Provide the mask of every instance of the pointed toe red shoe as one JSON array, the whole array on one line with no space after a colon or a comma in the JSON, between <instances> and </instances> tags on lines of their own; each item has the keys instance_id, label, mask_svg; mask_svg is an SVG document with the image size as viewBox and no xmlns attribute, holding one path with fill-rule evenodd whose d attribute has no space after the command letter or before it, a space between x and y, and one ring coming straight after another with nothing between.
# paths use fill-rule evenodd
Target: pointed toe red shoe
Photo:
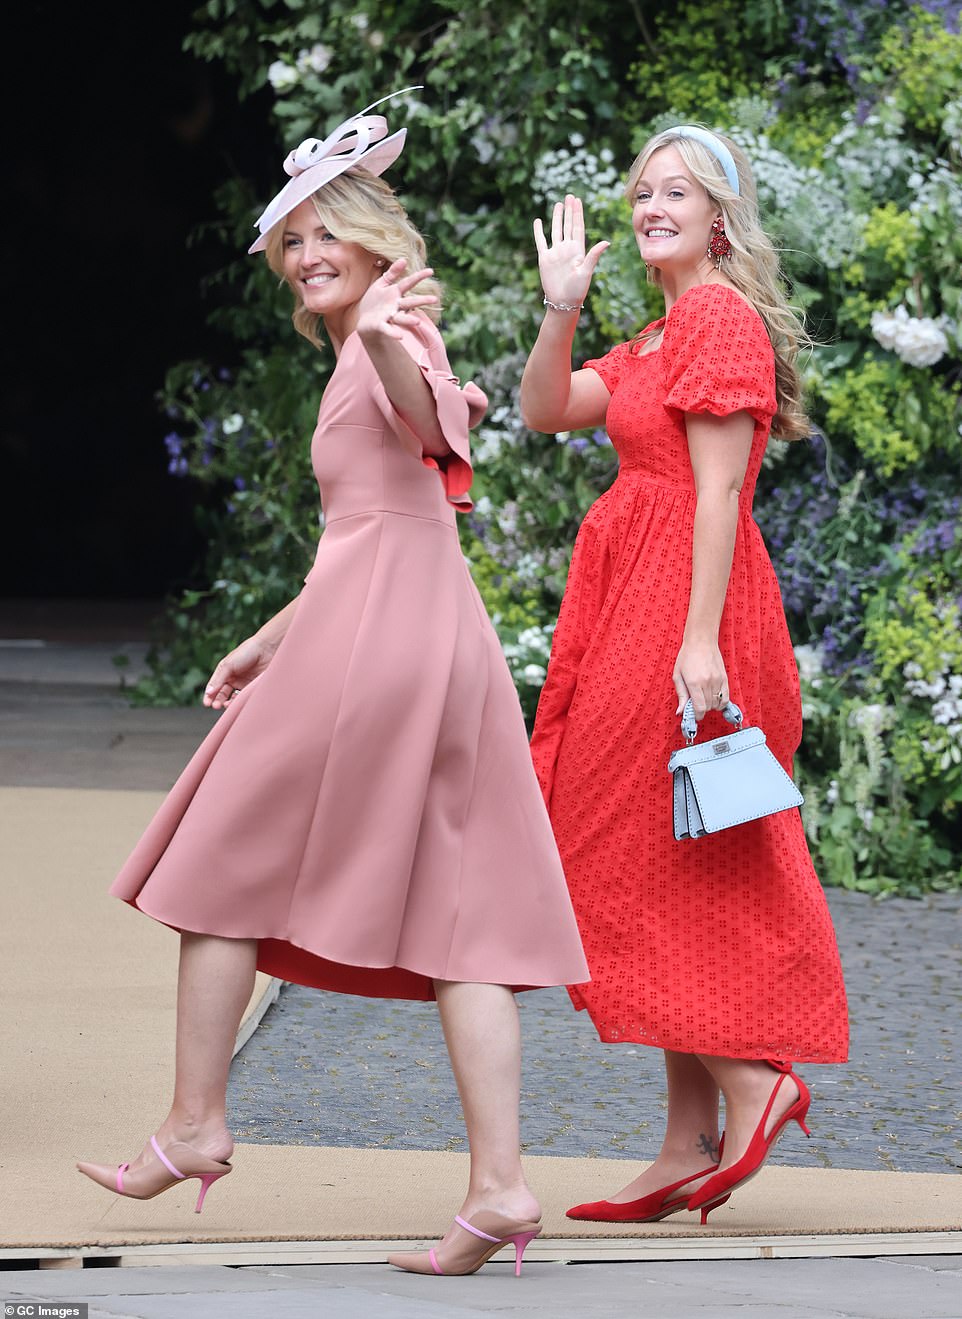
<instances>
[{"instance_id":1,"label":"pointed toe red shoe","mask_svg":"<svg viewBox=\"0 0 962 1319\"><path fill-rule=\"evenodd\" d=\"M714 1164L698 1172L635 1200L621 1203L603 1200L574 1206L566 1211L566 1216L572 1219L597 1222L651 1222L660 1220L689 1207L689 1196L682 1189L692 1182L712 1172L718 1165Z\"/></svg>"},{"instance_id":2,"label":"pointed toe red shoe","mask_svg":"<svg viewBox=\"0 0 962 1319\"><path fill-rule=\"evenodd\" d=\"M692 1211L701 1210L701 1224L706 1224L709 1213L727 1200L733 1190L744 1184L758 1173L787 1124L794 1119L808 1137L811 1133L805 1121L811 1102L810 1092L802 1079L793 1072L792 1065L773 1060L765 1060L779 1074L745 1154L731 1166L715 1174L687 1201L687 1208ZM787 1076L791 1076L799 1091L798 1098L777 1120L766 1136L765 1128L779 1089Z\"/></svg>"}]
</instances>

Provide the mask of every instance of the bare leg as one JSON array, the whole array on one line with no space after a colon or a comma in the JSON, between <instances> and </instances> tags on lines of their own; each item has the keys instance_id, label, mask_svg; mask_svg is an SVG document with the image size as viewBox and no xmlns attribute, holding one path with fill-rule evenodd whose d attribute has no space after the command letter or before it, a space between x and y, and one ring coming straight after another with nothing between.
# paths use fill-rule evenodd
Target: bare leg
<instances>
[{"instance_id":1,"label":"bare leg","mask_svg":"<svg viewBox=\"0 0 962 1319\"><path fill-rule=\"evenodd\" d=\"M162 1147L174 1139L182 1141L219 1162L230 1158L234 1143L226 1125L226 1090L233 1047L242 1014L253 990L257 945L255 940L239 940L182 932L178 986L175 1091L170 1110L158 1131L158 1140ZM155 1158L149 1146L131 1164L131 1172Z\"/></svg>"},{"instance_id":2,"label":"bare leg","mask_svg":"<svg viewBox=\"0 0 962 1319\"><path fill-rule=\"evenodd\" d=\"M712 1166L718 1160L718 1142L719 1085L697 1055L665 1051L668 1098L668 1116L665 1137L660 1151L653 1163L610 1199L616 1204L634 1200ZM701 1183L693 1180L684 1190L690 1196Z\"/></svg>"},{"instance_id":3,"label":"bare leg","mask_svg":"<svg viewBox=\"0 0 962 1319\"><path fill-rule=\"evenodd\" d=\"M527 1236L536 1235L541 1209L525 1180L520 1161L519 1109L520 1097L520 1021L513 993L503 985L434 981L444 1035L463 1107L470 1152L469 1187L459 1215L494 1242L526 1229ZM438 1246L429 1252L409 1252L388 1256L389 1263L410 1272L458 1274L476 1270L493 1248L454 1222Z\"/></svg>"},{"instance_id":4,"label":"bare leg","mask_svg":"<svg viewBox=\"0 0 962 1319\"><path fill-rule=\"evenodd\" d=\"M724 1169L736 1162L745 1154L770 1096L778 1081L778 1073L763 1061L699 1055L704 1066L712 1075L724 1094L726 1119L724 1152L720 1167ZM800 1090L793 1077L787 1074L780 1085L765 1127L766 1134L778 1119L799 1098Z\"/></svg>"},{"instance_id":5,"label":"bare leg","mask_svg":"<svg viewBox=\"0 0 962 1319\"><path fill-rule=\"evenodd\" d=\"M470 1181L460 1214L469 1220L477 1212L488 1209L516 1221L538 1221L541 1207L528 1186L521 1167L519 1117L521 1049L518 1009L512 992L505 986L438 981L434 982L442 1025L465 1117L470 1153Z\"/></svg>"}]
</instances>

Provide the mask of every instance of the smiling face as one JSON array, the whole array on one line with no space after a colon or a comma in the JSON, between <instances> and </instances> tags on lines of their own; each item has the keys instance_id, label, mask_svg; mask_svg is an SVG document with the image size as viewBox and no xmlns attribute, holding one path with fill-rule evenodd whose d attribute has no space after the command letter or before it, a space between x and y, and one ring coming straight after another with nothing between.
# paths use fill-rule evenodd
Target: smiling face
<instances>
[{"instance_id":1,"label":"smiling face","mask_svg":"<svg viewBox=\"0 0 962 1319\"><path fill-rule=\"evenodd\" d=\"M695 180L678 151L670 145L653 152L634 186L632 224L642 259L649 265L676 276L698 273L712 269L707 250L712 221L721 214L702 184Z\"/></svg>"},{"instance_id":2,"label":"smiling face","mask_svg":"<svg viewBox=\"0 0 962 1319\"><path fill-rule=\"evenodd\" d=\"M307 310L329 321L341 323L350 316L374 279L381 273L374 256L359 244L338 240L321 222L312 200L308 198L285 218L283 237L283 274Z\"/></svg>"}]
</instances>

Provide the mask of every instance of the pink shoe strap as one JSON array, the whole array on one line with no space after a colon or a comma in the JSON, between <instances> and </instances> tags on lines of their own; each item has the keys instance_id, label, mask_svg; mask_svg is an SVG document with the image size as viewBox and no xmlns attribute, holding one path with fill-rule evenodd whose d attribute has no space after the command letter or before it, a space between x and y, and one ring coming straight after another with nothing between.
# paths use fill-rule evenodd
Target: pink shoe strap
<instances>
[{"instance_id":1,"label":"pink shoe strap","mask_svg":"<svg viewBox=\"0 0 962 1319\"><path fill-rule=\"evenodd\" d=\"M129 1163L122 1163L117 1170L117 1189L118 1193L123 1194L123 1174L129 1167Z\"/></svg>"},{"instance_id":2,"label":"pink shoe strap","mask_svg":"<svg viewBox=\"0 0 962 1319\"><path fill-rule=\"evenodd\" d=\"M460 1226L477 1237L493 1243L503 1240L483 1232L475 1227L459 1215L455 1216L455 1222Z\"/></svg>"},{"instance_id":3,"label":"pink shoe strap","mask_svg":"<svg viewBox=\"0 0 962 1319\"><path fill-rule=\"evenodd\" d=\"M162 1151L156 1139L156 1135L150 1138L150 1143L154 1152L158 1158L171 1173L178 1179L184 1179L185 1175L178 1171Z\"/></svg>"},{"instance_id":4,"label":"pink shoe strap","mask_svg":"<svg viewBox=\"0 0 962 1319\"><path fill-rule=\"evenodd\" d=\"M435 1274L439 1276L444 1276L443 1272L438 1263L434 1249L433 1248L429 1250L429 1259Z\"/></svg>"}]
</instances>

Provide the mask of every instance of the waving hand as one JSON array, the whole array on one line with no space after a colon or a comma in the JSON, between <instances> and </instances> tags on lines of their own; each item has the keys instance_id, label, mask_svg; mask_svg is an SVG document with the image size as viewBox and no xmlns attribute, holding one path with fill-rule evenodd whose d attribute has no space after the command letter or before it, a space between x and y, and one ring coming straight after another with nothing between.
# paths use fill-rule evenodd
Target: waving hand
<instances>
[{"instance_id":1,"label":"waving hand","mask_svg":"<svg viewBox=\"0 0 962 1319\"><path fill-rule=\"evenodd\" d=\"M538 254L540 274L545 295L550 302L576 305L584 303L598 259L610 244L604 239L586 251L583 206L580 198L568 193L563 203L559 202L554 205L551 222L551 239L549 244L540 218L534 221L534 236Z\"/></svg>"}]
</instances>

